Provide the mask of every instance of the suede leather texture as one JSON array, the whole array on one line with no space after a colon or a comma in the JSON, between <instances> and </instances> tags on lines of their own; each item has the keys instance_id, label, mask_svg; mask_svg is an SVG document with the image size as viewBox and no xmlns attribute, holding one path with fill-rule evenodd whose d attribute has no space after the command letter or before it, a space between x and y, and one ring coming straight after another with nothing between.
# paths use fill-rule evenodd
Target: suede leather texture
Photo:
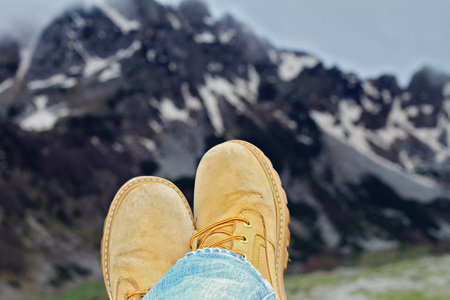
<instances>
[{"instance_id":1,"label":"suede leather texture","mask_svg":"<svg viewBox=\"0 0 450 300\"><path fill-rule=\"evenodd\" d=\"M251 228L241 221L236 221L231 225L223 229L235 235L241 235L246 237L246 241L236 239L222 244L232 250L243 252L250 263L272 284L278 299L286 299L283 281L283 274L288 258L286 249L289 239L289 232L287 228L289 220L289 215L286 204L286 197L278 176L270 162L259 149L248 143L240 141L230 141L214 147L205 154L201 161L197 170L194 195L194 212L198 231L212 224L230 217L239 216L247 218L251 223ZM203 248L228 236L222 233L214 233L206 239Z\"/></svg>"},{"instance_id":2,"label":"suede leather texture","mask_svg":"<svg viewBox=\"0 0 450 300\"><path fill-rule=\"evenodd\" d=\"M111 300L122 300L127 292L150 288L181 258L190 250L189 241L195 229L192 213L185 198L175 185L165 180L154 177L137 177L126 183L118 192L112 203L105 223L102 244L102 267L107 291ZM130 299L140 299L139 295Z\"/></svg>"}]
</instances>

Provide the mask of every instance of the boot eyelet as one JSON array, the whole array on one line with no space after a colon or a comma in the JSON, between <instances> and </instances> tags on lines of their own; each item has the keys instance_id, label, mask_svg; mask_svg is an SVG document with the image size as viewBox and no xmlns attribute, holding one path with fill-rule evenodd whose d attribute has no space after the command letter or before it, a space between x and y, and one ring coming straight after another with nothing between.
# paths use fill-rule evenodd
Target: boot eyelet
<instances>
[{"instance_id":1,"label":"boot eyelet","mask_svg":"<svg viewBox=\"0 0 450 300\"><path fill-rule=\"evenodd\" d=\"M252 224L250 220L248 220L248 223L246 222L243 223L245 227L249 227L248 228L252 227Z\"/></svg>"},{"instance_id":2,"label":"boot eyelet","mask_svg":"<svg viewBox=\"0 0 450 300\"><path fill-rule=\"evenodd\" d=\"M247 255L245 253L241 254L243 255L244 259L247 259Z\"/></svg>"},{"instance_id":3,"label":"boot eyelet","mask_svg":"<svg viewBox=\"0 0 450 300\"><path fill-rule=\"evenodd\" d=\"M248 243L248 238L245 236L243 236L243 239L241 241L244 243Z\"/></svg>"}]
</instances>

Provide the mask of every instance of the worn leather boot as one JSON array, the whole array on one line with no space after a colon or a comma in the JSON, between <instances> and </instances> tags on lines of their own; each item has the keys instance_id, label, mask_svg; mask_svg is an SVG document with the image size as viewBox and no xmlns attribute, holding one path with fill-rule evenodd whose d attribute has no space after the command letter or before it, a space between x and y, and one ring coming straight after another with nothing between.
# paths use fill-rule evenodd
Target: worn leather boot
<instances>
[{"instance_id":1,"label":"worn leather boot","mask_svg":"<svg viewBox=\"0 0 450 300\"><path fill-rule=\"evenodd\" d=\"M191 237L191 245L194 250L201 248L214 247L226 248L242 255L271 283L276 293L277 299L286 299L283 278L284 270L287 266L288 256L287 248L289 245L290 233L288 229L289 217L286 194L282 188L280 178L267 157L257 148L251 144L243 141L229 141L214 147L205 154L199 165L196 176L194 196L194 213L196 220L197 232Z\"/></svg>"},{"instance_id":2,"label":"worn leather boot","mask_svg":"<svg viewBox=\"0 0 450 300\"><path fill-rule=\"evenodd\" d=\"M141 299L154 284L181 258L190 250L189 241L195 229L194 221L190 207L184 196L178 188L170 182L156 177L137 177L129 181L119 189L111 205L105 221L101 249L103 277L110 300Z\"/></svg>"}]
</instances>

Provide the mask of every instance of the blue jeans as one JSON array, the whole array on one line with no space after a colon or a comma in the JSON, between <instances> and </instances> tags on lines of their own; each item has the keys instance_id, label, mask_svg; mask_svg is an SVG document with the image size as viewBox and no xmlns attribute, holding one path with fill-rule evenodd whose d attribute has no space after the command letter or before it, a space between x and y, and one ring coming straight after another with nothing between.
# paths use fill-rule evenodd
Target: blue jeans
<instances>
[{"instance_id":1,"label":"blue jeans","mask_svg":"<svg viewBox=\"0 0 450 300\"><path fill-rule=\"evenodd\" d=\"M217 248L207 248L187 253L185 257L179 260L144 297L143 300L160 299L256 299L261 300L276 299L275 293L272 287L268 281L262 278L261 274L245 259L241 255L225 249Z\"/></svg>"}]
</instances>

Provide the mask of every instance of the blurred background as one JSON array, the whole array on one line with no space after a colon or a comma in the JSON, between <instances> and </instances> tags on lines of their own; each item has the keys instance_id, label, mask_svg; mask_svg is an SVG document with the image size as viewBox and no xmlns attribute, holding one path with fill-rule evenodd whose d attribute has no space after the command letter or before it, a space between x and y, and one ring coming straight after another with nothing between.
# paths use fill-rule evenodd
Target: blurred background
<instances>
[{"instance_id":1,"label":"blurred background","mask_svg":"<svg viewBox=\"0 0 450 300\"><path fill-rule=\"evenodd\" d=\"M265 152L279 173L288 196L292 234L286 284L291 299L325 299L330 294L348 299L446 299L450 293L450 148L450 76L449 3L443 0L423 1L249 1L168 1L140 0L80 1L19 0L0 2L0 237L0 299L52 299L68 292L82 299L102 299L106 297L101 279L99 248L104 218L117 189L132 176L155 175L174 181L192 203L195 169L204 152L216 144L234 138L249 140Z\"/></svg>"},{"instance_id":2,"label":"blurred background","mask_svg":"<svg viewBox=\"0 0 450 300\"><path fill-rule=\"evenodd\" d=\"M250 28L259 37L267 39L278 48L302 50L315 55L327 66L337 65L343 70L354 73L363 78L371 78L386 74L394 74L399 84L405 87L415 72L427 64L448 73L450 69L448 54L450 50L450 42L447 38L449 23L447 16L450 9L448 2L441 0L434 0L430 2L401 0L391 1L362 1L346 0L336 3L332 0L312 1L295 1L291 0L275 1L267 0L257 1L247 0L243 1L233 0L229 1L205 0L210 12L214 18L219 18L226 14L231 14ZM0 5L0 27L2 36L13 36L27 46L55 17L69 7L73 7L80 3L93 4L104 0L62 0L54 3L48 0L23 0L13 1L5 0ZM183 1L177 0L160 0L162 4L176 6Z\"/></svg>"}]
</instances>

